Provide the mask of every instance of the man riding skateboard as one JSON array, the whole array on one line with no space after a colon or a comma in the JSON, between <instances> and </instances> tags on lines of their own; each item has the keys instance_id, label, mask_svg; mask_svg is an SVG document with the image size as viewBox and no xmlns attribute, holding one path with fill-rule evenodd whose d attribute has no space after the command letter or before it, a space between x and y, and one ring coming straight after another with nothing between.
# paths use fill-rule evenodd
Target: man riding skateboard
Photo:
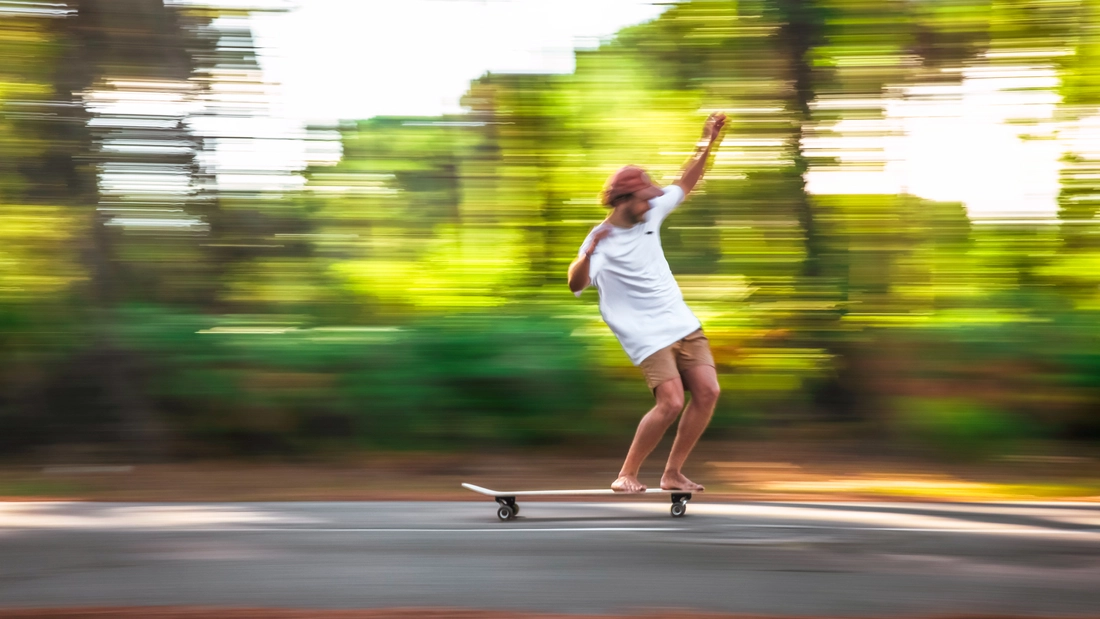
<instances>
[{"instance_id":1,"label":"man riding skateboard","mask_svg":"<svg viewBox=\"0 0 1100 619\"><path fill-rule=\"evenodd\" d=\"M655 406L642 418L621 470L611 489L622 492L645 492L646 486L638 480L639 468L675 420L680 417L676 436L660 482L661 489L697 492L704 488L683 475L682 467L709 422L720 393L714 361L700 323L688 307L665 259L660 241L660 224L689 194L703 175L706 161L726 122L725 114L714 113L705 121L703 138L683 168L679 180L663 189L655 185L642 167L625 166L610 177L602 194L603 204L611 209L606 219L588 234L568 271L569 288L578 296L590 284L598 289L600 313L634 364L639 366L656 400ZM684 409L686 391L691 393L690 404Z\"/></svg>"}]
</instances>

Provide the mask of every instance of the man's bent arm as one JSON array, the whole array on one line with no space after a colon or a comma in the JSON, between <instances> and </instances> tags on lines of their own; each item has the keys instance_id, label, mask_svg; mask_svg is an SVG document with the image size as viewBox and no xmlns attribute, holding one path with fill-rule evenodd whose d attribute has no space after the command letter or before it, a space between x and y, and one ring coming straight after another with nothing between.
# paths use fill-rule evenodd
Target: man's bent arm
<instances>
[{"instance_id":1,"label":"man's bent arm","mask_svg":"<svg viewBox=\"0 0 1100 619\"><path fill-rule=\"evenodd\" d=\"M590 283L589 275L591 255L586 252L583 256L579 257L572 262L569 268L568 275L568 282L570 290L575 294L585 289Z\"/></svg>"}]
</instances>

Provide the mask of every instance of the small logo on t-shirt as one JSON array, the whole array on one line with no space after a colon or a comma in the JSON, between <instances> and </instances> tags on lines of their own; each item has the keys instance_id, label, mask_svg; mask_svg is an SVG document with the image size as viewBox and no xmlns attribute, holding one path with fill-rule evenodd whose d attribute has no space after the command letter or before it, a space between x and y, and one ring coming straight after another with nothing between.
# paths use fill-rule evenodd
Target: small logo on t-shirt
<instances>
[{"instance_id":1,"label":"small logo on t-shirt","mask_svg":"<svg viewBox=\"0 0 1100 619\"><path fill-rule=\"evenodd\" d=\"M652 234L653 234L653 231L647 231L646 233L647 235Z\"/></svg>"}]
</instances>

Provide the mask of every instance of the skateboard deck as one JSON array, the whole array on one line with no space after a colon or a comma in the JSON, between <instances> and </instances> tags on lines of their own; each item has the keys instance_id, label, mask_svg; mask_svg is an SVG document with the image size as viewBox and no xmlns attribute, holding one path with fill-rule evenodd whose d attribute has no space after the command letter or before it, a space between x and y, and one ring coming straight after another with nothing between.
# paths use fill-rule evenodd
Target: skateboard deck
<instances>
[{"instance_id":1,"label":"skateboard deck","mask_svg":"<svg viewBox=\"0 0 1100 619\"><path fill-rule=\"evenodd\" d=\"M497 513L499 520L506 521L513 519L519 512L519 507L516 503L516 497L555 496L588 496L593 495L636 496L654 494L670 495L672 503L671 510L672 517L682 517L686 512L687 503L692 497L692 493L681 490L668 490L657 488L648 488L643 492L633 493L619 492L609 489L538 490L506 491L498 491L467 483L461 483L462 487L477 493L494 498L499 505Z\"/></svg>"}]
</instances>

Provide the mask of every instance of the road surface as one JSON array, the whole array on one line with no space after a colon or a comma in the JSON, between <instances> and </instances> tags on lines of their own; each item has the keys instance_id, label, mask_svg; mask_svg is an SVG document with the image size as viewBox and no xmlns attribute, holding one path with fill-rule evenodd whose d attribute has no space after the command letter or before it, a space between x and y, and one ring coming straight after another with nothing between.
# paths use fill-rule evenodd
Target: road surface
<instances>
[{"instance_id":1,"label":"road surface","mask_svg":"<svg viewBox=\"0 0 1100 619\"><path fill-rule=\"evenodd\" d=\"M686 518L670 518L666 497L599 502L522 502L520 516L512 522L498 522L492 501L442 502L126 504L0 502L0 608L77 606L182 605L317 608L446 607L586 613L618 613L669 608L725 612L832 616L943 613L1100 614L1100 503L919 503L717 503L700 496L690 504Z\"/></svg>"}]
</instances>

